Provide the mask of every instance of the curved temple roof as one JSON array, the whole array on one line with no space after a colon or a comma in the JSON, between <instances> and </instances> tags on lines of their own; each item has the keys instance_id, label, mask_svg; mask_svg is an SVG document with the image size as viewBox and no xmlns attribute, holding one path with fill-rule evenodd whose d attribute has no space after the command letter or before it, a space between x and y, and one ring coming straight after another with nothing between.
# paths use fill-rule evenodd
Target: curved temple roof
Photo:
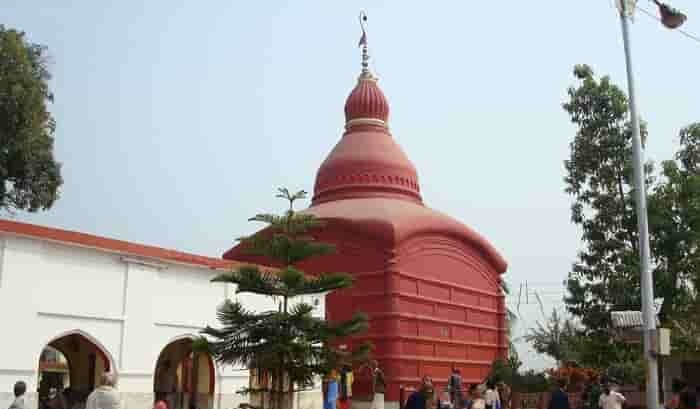
<instances>
[{"instance_id":1,"label":"curved temple roof","mask_svg":"<svg viewBox=\"0 0 700 409\"><path fill-rule=\"evenodd\" d=\"M463 241L479 251L498 273L504 273L508 265L501 255L481 236L457 220L423 205L417 171L400 146L395 142L388 128L389 104L375 77L364 69L355 87L349 95L345 104L346 130L339 141L322 164L317 173L312 204L308 211L322 218L347 220L366 225L366 228L388 240L395 245L408 238L420 234L440 233L450 235Z\"/></svg>"}]
</instances>

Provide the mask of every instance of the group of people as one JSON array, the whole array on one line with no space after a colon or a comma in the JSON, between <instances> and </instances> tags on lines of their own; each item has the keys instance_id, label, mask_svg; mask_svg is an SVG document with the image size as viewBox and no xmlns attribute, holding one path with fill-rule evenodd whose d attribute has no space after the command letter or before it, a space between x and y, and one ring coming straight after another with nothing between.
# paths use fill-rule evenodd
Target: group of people
<instances>
[{"instance_id":1,"label":"group of people","mask_svg":"<svg viewBox=\"0 0 700 409\"><path fill-rule=\"evenodd\" d=\"M432 379L429 375L422 378L420 387L409 396L403 409L508 409L508 405L503 402L510 402L510 390L506 384L489 380L482 384L471 385L465 390L459 369L453 368L446 390L440 397L435 392ZM323 387L323 409L350 409L352 396L352 387L354 379L352 369L349 365L345 365L339 370L333 370L324 378ZM370 409L384 409L384 396L386 387L385 377L376 360L372 360L367 366L371 374L371 392L372 398Z\"/></svg>"},{"instance_id":2,"label":"group of people","mask_svg":"<svg viewBox=\"0 0 700 409\"><path fill-rule=\"evenodd\" d=\"M454 368L446 389L438 398L431 376L422 377L421 386L410 395L402 409L509 409L510 391L505 383L488 380L484 383L470 385L465 391L459 369ZM339 370L332 370L323 381L323 409L350 409L353 392L354 376L350 365L345 365ZM106 373L101 376L101 385L89 394L84 409L123 409L120 395L116 388L116 374ZM617 389L612 382L604 377L593 386L600 386L586 391L586 398L598 404L587 406L591 409L622 409L626 399ZM672 395L668 402L664 405L665 409L699 409L697 396L699 391L678 378L672 382ZM386 384L383 372L379 367L377 361L371 361L368 366L372 377L372 398L371 409L384 409L384 396ZM552 392L547 409L572 409L566 389L567 384L565 380L558 380L556 389ZM14 384L14 400L8 409L29 409L25 396L27 389L26 382L19 381ZM49 393L48 400L42 404L47 409L69 409L65 406L55 407L60 400L60 396L53 387ZM168 403L164 399L159 399L154 409L170 409Z\"/></svg>"},{"instance_id":3,"label":"group of people","mask_svg":"<svg viewBox=\"0 0 700 409\"><path fill-rule=\"evenodd\" d=\"M438 402L441 407L455 409L507 409L510 401L510 388L502 381L497 382L493 379L488 379L484 382L470 385L466 390L463 386L463 382L461 371L457 368L453 368L452 373L448 379L447 390L442 394L442 398Z\"/></svg>"},{"instance_id":4,"label":"group of people","mask_svg":"<svg viewBox=\"0 0 700 409\"><path fill-rule=\"evenodd\" d=\"M505 383L488 380L484 383L470 385L465 391L459 369L454 368L450 377L446 390L438 397L435 390L432 378L428 375L422 378L420 387L409 396L403 409L507 409L509 397L502 400L502 395L509 396L509 389Z\"/></svg>"},{"instance_id":5,"label":"group of people","mask_svg":"<svg viewBox=\"0 0 700 409\"><path fill-rule=\"evenodd\" d=\"M353 392L354 374L350 365L343 365L340 370L332 370L325 378L323 382L323 409L350 409L352 400ZM372 360L367 367L370 370L372 378L372 398L371 409L384 409L384 394L386 386L383 372L379 367L377 361Z\"/></svg>"},{"instance_id":6,"label":"group of people","mask_svg":"<svg viewBox=\"0 0 700 409\"><path fill-rule=\"evenodd\" d=\"M609 378L602 376L599 382L593 382L584 393L584 409L621 409L625 406L626 399L624 395L618 391L616 384ZM672 393L670 399L662 405L660 405L662 409L699 409L697 397L697 388L690 387L687 383L679 379L672 380ZM553 393L547 409L572 409L569 402L568 395L565 390L566 382L562 379L559 383L559 388Z\"/></svg>"},{"instance_id":7,"label":"group of people","mask_svg":"<svg viewBox=\"0 0 700 409\"><path fill-rule=\"evenodd\" d=\"M619 392L616 382L604 375L603 377L597 378L585 388L582 398L582 405L583 409L622 409L625 404L626 400L625 396ZM552 392L548 406L548 409L573 409L569 401L569 396L566 390L567 382L564 378L557 381L557 388Z\"/></svg>"},{"instance_id":8,"label":"group of people","mask_svg":"<svg viewBox=\"0 0 700 409\"><path fill-rule=\"evenodd\" d=\"M116 375L112 373L104 373L101 378L101 385L90 393L85 404L85 409L122 409L122 404L120 395L116 388ZM64 396L55 388L50 388L48 396L41 404L43 408L50 409L68 409ZM15 398L9 409L30 409L27 404L26 396L27 386L22 380L15 383L13 391Z\"/></svg>"},{"instance_id":9,"label":"group of people","mask_svg":"<svg viewBox=\"0 0 700 409\"><path fill-rule=\"evenodd\" d=\"M624 395L620 393L614 383L604 376L599 382L595 382L588 387L583 396L584 405L584 409L621 409L626 401ZM557 381L557 388L552 392L547 409L573 409L570 403L568 394L566 390L567 382L564 378Z\"/></svg>"}]
</instances>

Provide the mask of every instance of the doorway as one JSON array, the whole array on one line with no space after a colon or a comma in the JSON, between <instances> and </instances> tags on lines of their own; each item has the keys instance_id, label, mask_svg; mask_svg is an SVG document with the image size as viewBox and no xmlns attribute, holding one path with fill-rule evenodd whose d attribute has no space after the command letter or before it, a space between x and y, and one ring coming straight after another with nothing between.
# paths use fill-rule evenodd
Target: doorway
<instances>
[{"instance_id":1,"label":"doorway","mask_svg":"<svg viewBox=\"0 0 700 409\"><path fill-rule=\"evenodd\" d=\"M38 391L38 409L46 409L59 407L80 409L84 407L87 397L99 382L100 377L112 368L112 364L105 351L89 335L76 331L72 331L56 338L49 342L43 349L40 355L38 364L39 368Z\"/></svg>"},{"instance_id":2,"label":"doorway","mask_svg":"<svg viewBox=\"0 0 700 409\"><path fill-rule=\"evenodd\" d=\"M210 355L206 353L193 351L191 338L187 337L176 340L167 345L161 352L157 361L154 376L154 391L156 401L161 400L165 401L170 409L212 409L215 383L215 372L213 360Z\"/></svg>"}]
</instances>

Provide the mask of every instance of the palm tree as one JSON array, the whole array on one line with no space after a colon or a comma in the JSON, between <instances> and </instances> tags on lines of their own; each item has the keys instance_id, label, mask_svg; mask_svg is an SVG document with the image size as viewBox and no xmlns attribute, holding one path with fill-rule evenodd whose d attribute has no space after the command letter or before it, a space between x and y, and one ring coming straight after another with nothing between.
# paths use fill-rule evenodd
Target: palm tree
<instances>
[{"instance_id":1,"label":"palm tree","mask_svg":"<svg viewBox=\"0 0 700 409\"><path fill-rule=\"evenodd\" d=\"M260 266L246 265L216 277L211 281L235 284L237 293L250 293L274 297L279 302L277 310L258 312L248 310L240 302L228 300L217 310L221 328L208 327L202 332L209 337L208 349L219 362L249 367L260 379L267 376L269 381L246 391L251 392L262 392L262 408L268 395L272 408L281 409L291 404L293 392L312 386L316 377L327 372L341 363L359 359L369 353L370 345L364 344L352 351L344 351L333 346L334 340L363 332L367 327L367 317L360 312L346 322L331 323L312 315L313 306L296 298L301 296L327 293L351 286L353 281L349 275L342 273L331 273L309 276L295 266L300 262L313 257L331 253L335 249L331 245L315 241L309 232L323 226L323 222L312 215L294 212L294 202L307 196L303 190L293 194L286 189L280 189L277 197L288 200L289 208L283 215L259 214L249 220L266 223L269 227L251 236L240 239L243 247L250 254L264 257L283 266L279 271L263 270Z\"/></svg>"}]
</instances>

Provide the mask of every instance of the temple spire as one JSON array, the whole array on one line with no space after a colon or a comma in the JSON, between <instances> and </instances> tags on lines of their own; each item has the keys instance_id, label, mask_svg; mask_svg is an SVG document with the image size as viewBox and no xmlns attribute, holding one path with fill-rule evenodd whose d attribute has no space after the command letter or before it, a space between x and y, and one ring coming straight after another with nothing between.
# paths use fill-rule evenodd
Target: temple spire
<instances>
[{"instance_id":1,"label":"temple spire","mask_svg":"<svg viewBox=\"0 0 700 409\"><path fill-rule=\"evenodd\" d=\"M372 79L374 78L372 74L369 69L369 61L368 46L366 30L365 26L367 19L366 12L362 11L359 16L359 20L362 32L362 35L357 46L362 48L362 69L360 79Z\"/></svg>"}]
</instances>

